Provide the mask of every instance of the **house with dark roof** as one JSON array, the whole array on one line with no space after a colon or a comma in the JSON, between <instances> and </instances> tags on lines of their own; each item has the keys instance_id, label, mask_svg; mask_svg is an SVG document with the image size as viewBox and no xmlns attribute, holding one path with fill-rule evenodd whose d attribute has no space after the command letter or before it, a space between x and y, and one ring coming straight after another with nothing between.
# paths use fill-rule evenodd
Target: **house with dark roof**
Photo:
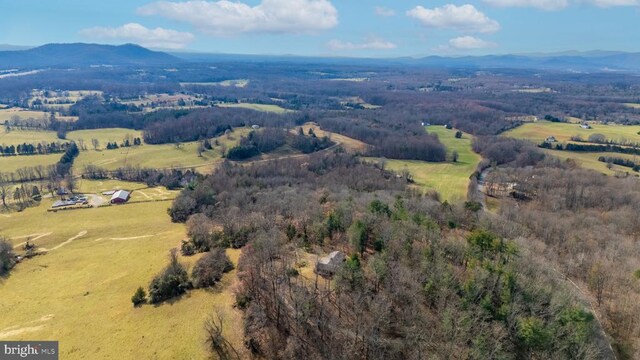
<instances>
[{"instance_id":1,"label":"house with dark roof","mask_svg":"<svg viewBox=\"0 0 640 360\"><path fill-rule=\"evenodd\" d=\"M327 256L319 259L316 265L315 271L320 275L327 276L331 276L335 274L340 268L343 264L347 257L342 252L338 251L333 251Z\"/></svg>"}]
</instances>

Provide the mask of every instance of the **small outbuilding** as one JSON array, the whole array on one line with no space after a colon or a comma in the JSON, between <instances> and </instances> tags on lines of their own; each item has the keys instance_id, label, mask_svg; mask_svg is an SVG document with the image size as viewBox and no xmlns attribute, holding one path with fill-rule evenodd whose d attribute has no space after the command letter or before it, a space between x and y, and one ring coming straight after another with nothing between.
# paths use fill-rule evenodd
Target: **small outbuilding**
<instances>
[{"instance_id":1,"label":"small outbuilding","mask_svg":"<svg viewBox=\"0 0 640 360\"><path fill-rule=\"evenodd\" d=\"M118 204L127 202L130 198L130 192L123 190L117 190L112 196L110 202L113 204Z\"/></svg>"},{"instance_id":2,"label":"small outbuilding","mask_svg":"<svg viewBox=\"0 0 640 360\"><path fill-rule=\"evenodd\" d=\"M339 251L333 251L327 256L319 259L316 265L315 271L320 275L327 276L331 276L335 274L339 270L346 258L345 254Z\"/></svg>"},{"instance_id":3,"label":"small outbuilding","mask_svg":"<svg viewBox=\"0 0 640 360\"><path fill-rule=\"evenodd\" d=\"M554 136L550 136L546 138L545 142L550 143L557 142L557 140Z\"/></svg>"}]
</instances>

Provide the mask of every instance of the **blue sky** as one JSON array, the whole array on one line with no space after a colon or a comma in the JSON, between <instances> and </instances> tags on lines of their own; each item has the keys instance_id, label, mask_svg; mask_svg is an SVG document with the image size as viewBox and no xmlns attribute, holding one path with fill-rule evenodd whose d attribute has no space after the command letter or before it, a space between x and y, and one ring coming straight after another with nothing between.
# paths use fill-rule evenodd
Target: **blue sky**
<instances>
[{"instance_id":1,"label":"blue sky","mask_svg":"<svg viewBox=\"0 0 640 360\"><path fill-rule=\"evenodd\" d=\"M60 0L53 1L19 0L0 0L2 19L0 23L0 43L19 45L37 45L53 42L137 43L152 48L247 54L279 54L382 57L503 53L552 52L572 50L607 50L640 51L640 0L490 0L468 1L402 0L299 0L179 1L118 0L102 1Z\"/></svg>"}]
</instances>

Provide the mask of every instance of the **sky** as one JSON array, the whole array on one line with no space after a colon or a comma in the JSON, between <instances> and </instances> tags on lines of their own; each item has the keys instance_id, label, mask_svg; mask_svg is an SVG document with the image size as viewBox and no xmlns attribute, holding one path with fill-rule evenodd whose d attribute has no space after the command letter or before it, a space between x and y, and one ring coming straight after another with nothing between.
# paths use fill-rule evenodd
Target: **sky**
<instances>
[{"instance_id":1,"label":"sky","mask_svg":"<svg viewBox=\"0 0 640 360\"><path fill-rule=\"evenodd\" d=\"M568 51L610 50L640 52L640 0L473 0L459 1L419 0L254 0L184 1L112 0L106 1L73 0L0 0L0 44L36 46L48 43L84 42L114 44L133 43L156 49L213 53L361 57L387 57L445 55L449 56L518 53L546 53Z\"/></svg>"}]
</instances>

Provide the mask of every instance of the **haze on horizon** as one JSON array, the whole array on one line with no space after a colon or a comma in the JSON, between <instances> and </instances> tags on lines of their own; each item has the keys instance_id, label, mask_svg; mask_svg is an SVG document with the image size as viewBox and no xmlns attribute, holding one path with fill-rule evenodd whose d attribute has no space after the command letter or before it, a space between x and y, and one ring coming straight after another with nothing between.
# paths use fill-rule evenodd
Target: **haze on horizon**
<instances>
[{"instance_id":1,"label":"haze on horizon","mask_svg":"<svg viewBox=\"0 0 640 360\"><path fill-rule=\"evenodd\" d=\"M135 0L93 1L66 0L46 3L32 0L15 1L1 0L0 4L6 15L0 25L0 44L35 46L48 43L88 42L114 44L133 43L155 49L220 53L253 54L285 54L313 56L391 57L437 55L469 55L604 50L640 52L640 0L477 0L461 1L388 0L372 1L319 0L168 1Z\"/></svg>"}]
</instances>

